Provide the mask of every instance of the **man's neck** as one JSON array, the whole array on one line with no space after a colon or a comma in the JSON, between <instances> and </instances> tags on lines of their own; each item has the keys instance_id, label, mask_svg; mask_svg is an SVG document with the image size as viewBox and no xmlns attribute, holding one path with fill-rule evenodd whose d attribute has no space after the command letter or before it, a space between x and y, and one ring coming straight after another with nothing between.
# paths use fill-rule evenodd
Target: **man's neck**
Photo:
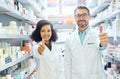
<instances>
[{"instance_id":1,"label":"man's neck","mask_svg":"<svg viewBox=\"0 0 120 79\"><path fill-rule=\"evenodd\" d=\"M79 28L78 26L78 30L81 32L85 31L88 27L83 28Z\"/></svg>"}]
</instances>

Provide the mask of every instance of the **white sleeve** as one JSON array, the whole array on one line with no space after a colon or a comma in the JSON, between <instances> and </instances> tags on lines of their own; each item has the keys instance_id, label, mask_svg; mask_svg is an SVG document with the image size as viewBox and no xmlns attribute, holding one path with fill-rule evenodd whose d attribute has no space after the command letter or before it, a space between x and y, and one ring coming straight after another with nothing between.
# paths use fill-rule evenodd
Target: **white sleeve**
<instances>
[{"instance_id":1,"label":"white sleeve","mask_svg":"<svg viewBox=\"0 0 120 79\"><path fill-rule=\"evenodd\" d=\"M35 60L36 65L36 69L37 71L40 65L40 61L41 63L44 59L44 56L39 54L38 51L38 45L36 45L32 47L32 51L33 57Z\"/></svg>"},{"instance_id":2,"label":"white sleeve","mask_svg":"<svg viewBox=\"0 0 120 79\"><path fill-rule=\"evenodd\" d=\"M65 50L64 59L65 71L65 79L71 79L71 72L72 74L71 69L71 64L72 66L71 59L71 54L69 46L71 46L69 44L69 40L66 40L65 45Z\"/></svg>"},{"instance_id":3,"label":"white sleeve","mask_svg":"<svg viewBox=\"0 0 120 79\"><path fill-rule=\"evenodd\" d=\"M38 51L37 50L38 46L36 45L32 47L32 51L33 57L35 60L36 66L36 70L38 70L38 64L40 60L40 55L38 55Z\"/></svg>"}]
</instances>

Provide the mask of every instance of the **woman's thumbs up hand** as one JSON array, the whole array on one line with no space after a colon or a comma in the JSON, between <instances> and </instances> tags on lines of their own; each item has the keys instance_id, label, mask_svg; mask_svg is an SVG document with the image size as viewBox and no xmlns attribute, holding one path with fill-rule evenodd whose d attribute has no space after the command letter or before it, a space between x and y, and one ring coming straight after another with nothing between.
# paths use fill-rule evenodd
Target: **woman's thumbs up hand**
<instances>
[{"instance_id":1,"label":"woman's thumbs up hand","mask_svg":"<svg viewBox=\"0 0 120 79\"><path fill-rule=\"evenodd\" d=\"M42 40L42 44L40 44L40 47L39 45L38 50L39 54L42 54L43 50L44 52L45 46L45 42L43 38Z\"/></svg>"},{"instance_id":2,"label":"woman's thumbs up hand","mask_svg":"<svg viewBox=\"0 0 120 79\"><path fill-rule=\"evenodd\" d=\"M102 46L106 46L109 42L109 41L107 33L103 32L103 29L101 25L99 29L100 29L99 40L100 38L100 45Z\"/></svg>"}]
</instances>

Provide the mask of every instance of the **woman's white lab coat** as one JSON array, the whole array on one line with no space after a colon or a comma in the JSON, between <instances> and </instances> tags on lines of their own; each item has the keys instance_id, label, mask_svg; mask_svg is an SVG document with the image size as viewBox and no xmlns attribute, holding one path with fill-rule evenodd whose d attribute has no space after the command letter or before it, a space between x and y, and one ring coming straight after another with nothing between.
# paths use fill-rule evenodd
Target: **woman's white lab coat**
<instances>
[{"instance_id":1,"label":"woman's white lab coat","mask_svg":"<svg viewBox=\"0 0 120 79\"><path fill-rule=\"evenodd\" d=\"M36 72L34 74L35 79L63 79L64 78L61 66L62 65L61 58L62 54L61 56L61 51L53 42L51 43L52 47L51 52L48 47L45 46L45 50L43 52L41 56L38 52L38 46L39 46L41 42L40 43L34 46L32 51L33 53L33 55L37 65Z\"/></svg>"},{"instance_id":2,"label":"woman's white lab coat","mask_svg":"<svg viewBox=\"0 0 120 79\"><path fill-rule=\"evenodd\" d=\"M94 29L90 28L89 32L87 34L83 43L83 45L81 45L80 39L78 35L78 31L76 31L72 34L71 34L69 38L67 38L65 46L65 74L66 78L64 79L106 79L105 76L101 60L101 55L99 51L99 32L95 31Z\"/></svg>"}]
</instances>

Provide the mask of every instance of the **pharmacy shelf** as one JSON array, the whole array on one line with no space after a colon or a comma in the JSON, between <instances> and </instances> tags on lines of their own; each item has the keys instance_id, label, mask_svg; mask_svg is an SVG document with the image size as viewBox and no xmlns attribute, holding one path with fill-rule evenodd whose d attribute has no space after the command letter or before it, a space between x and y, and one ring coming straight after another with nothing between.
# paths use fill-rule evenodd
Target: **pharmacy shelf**
<instances>
[{"instance_id":1,"label":"pharmacy shelf","mask_svg":"<svg viewBox=\"0 0 120 79\"><path fill-rule=\"evenodd\" d=\"M108 57L112 59L114 58L112 55L108 54L107 55Z\"/></svg>"},{"instance_id":2,"label":"pharmacy shelf","mask_svg":"<svg viewBox=\"0 0 120 79\"><path fill-rule=\"evenodd\" d=\"M54 29L75 29L76 27L76 25L74 24L55 24L53 25Z\"/></svg>"},{"instance_id":3,"label":"pharmacy shelf","mask_svg":"<svg viewBox=\"0 0 120 79\"><path fill-rule=\"evenodd\" d=\"M104 70L106 71L104 71L107 76L107 79L116 79L118 78L114 78L116 77L110 73L111 72Z\"/></svg>"},{"instance_id":4,"label":"pharmacy shelf","mask_svg":"<svg viewBox=\"0 0 120 79\"><path fill-rule=\"evenodd\" d=\"M31 6L32 10L36 13L34 14L40 14L41 8L37 5L36 4L34 1L30 0L16 0L23 4L27 5L27 4ZM40 16L39 15L39 17L40 17Z\"/></svg>"},{"instance_id":5,"label":"pharmacy shelf","mask_svg":"<svg viewBox=\"0 0 120 79\"><path fill-rule=\"evenodd\" d=\"M1 14L5 14L15 18L24 22L26 22L30 24L35 25L37 23L33 21L35 20L30 17L24 14L23 14L16 10L11 6L5 4L1 2L0 5L0 12Z\"/></svg>"},{"instance_id":6,"label":"pharmacy shelf","mask_svg":"<svg viewBox=\"0 0 120 79\"><path fill-rule=\"evenodd\" d=\"M9 63L2 66L0 66L0 72L8 68L17 64L18 63L22 62L22 61L27 59L33 56L31 55L33 54L29 54L27 55L22 57L14 61Z\"/></svg>"},{"instance_id":7,"label":"pharmacy shelf","mask_svg":"<svg viewBox=\"0 0 120 79\"><path fill-rule=\"evenodd\" d=\"M118 57L107 54L108 57L113 60L118 61L120 62L120 57Z\"/></svg>"},{"instance_id":8,"label":"pharmacy shelf","mask_svg":"<svg viewBox=\"0 0 120 79\"><path fill-rule=\"evenodd\" d=\"M27 75L25 79L29 79L30 76L34 74L32 73L35 73L36 68L36 64L35 66L31 68L30 66L30 73L28 74Z\"/></svg>"},{"instance_id":9,"label":"pharmacy shelf","mask_svg":"<svg viewBox=\"0 0 120 79\"><path fill-rule=\"evenodd\" d=\"M113 57L113 59L120 62L120 57Z\"/></svg>"},{"instance_id":10,"label":"pharmacy shelf","mask_svg":"<svg viewBox=\"0 0 120 79\"><path fill-rule=\"evenodd\" d=\"M108 20L112 20L111 19L116 17L116 16L120 14L120 9L119 9L117 10L116 10L110 13L105 17L102 18L104 19L97 19L94 24L89 25L93 27L94 27L99 24Z\"/></svg>"},{"instance_id":11,"label":"pharmacy shelf","mask_svg":"<svg viewBox=\"0 0 120 79\"><path fill-rule=\"evenodd\" d=\"M11 39L21 39L30 40L30 39L29 35L11 35L7 34L5 35L0 35L0 40Z\"/></svg>"},{"instance_id":12,"label":"pharmacy shelf","mask_svg":"<svg viewBox=\"0 0 120 79\"><path fill-rule=\"evenodd\" d=\"M0 35L0 42L6 42L10 43L11 46L21 46L23 41L24 40L28 42L31 42L31 38L27 35Z\"/></svg>"},{"instance_id":13,"label":"pharmacy shelf","mask_svg":"<svg viewBox=\"0 0 120 79\"><path fill-rule=\"evenodd\" d=\"M109 5L111 1L105 1L103 2L92 10L91 15L91 16L95 16L96 15L107 8Z\"/></svg>"},{"instance_id":14,"label":"pharmacy shelf","mask_svg":"<svg viewBox=\"0 0 120 79\"><path fill-rule=\"evenodd\" d=\"M102 52L103 54L104 57L105 55L105 60L108 62L112 62L113 60L113 56L109 54L109 53L105 51L106 52Z\"/></svg>"},{"instance_id":15,"label":"pharmacy shelf","mask_svg":"<svg viewBox=\"0 0 120 79\"><path fill-rule=\"evenodd\" d=\"M120 9L118 9L114 11L113 12L108 14L109 15L104 18L106 19L103 19L103 21L112 19L113 18L120 14Z\"/></svg>"}]
</instances>

